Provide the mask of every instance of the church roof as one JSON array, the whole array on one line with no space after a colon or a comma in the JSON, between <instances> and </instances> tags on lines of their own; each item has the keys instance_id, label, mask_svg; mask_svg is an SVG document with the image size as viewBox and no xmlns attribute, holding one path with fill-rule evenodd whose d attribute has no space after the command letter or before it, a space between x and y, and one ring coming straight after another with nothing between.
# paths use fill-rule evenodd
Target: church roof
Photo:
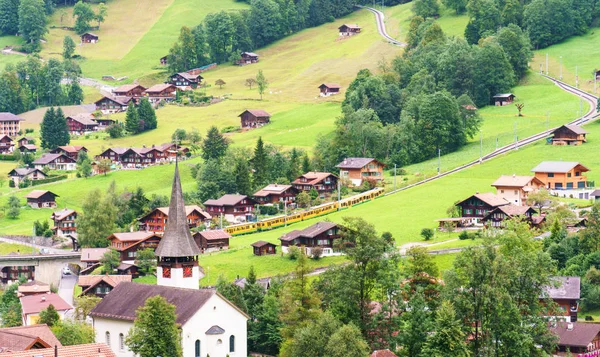
<instances>
[{"instance_id":1,"label":"church roof","mask_svg":"<svg viewBox=\"0 0 600 357\"><path fill-rule=\"evenodd\" d=\"M169 213L166 228L163 236L156 250L157 257L183 257L197 256L202 253L194 240L189 229L181 185L178 167L176 163L170 203L169 208Z\"/></svg>"}]
</instances>

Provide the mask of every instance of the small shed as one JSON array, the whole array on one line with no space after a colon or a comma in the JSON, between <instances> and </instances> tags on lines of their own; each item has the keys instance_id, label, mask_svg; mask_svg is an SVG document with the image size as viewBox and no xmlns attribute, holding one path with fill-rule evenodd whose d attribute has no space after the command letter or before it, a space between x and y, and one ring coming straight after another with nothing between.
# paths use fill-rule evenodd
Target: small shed
<instances>
[{"instance_id":1,"label":"small shed","mask_svg":"<svg viewBox=\"0 0 600 357\"><path fill-rule=\"evenodd\" d=\"M588 132L582 128L576 125L563 125L552 132L552 145L580 145L586 142L586 135Z\"/></svg>"},{"instance_id":2,"label":"small shed","mask_svg":"<svg viewBox=\"0 0 600 357\"><path fill-rule=\"evenodd\" d=\"M318 87L320 90L320 96L328 96L332 95L339 94L341 87L339 84L333 83L323 83Z\"/></svg>"},{"instance_id":3,"label":"small shed","mask_svg":"<svg viewBox=\"0 0 600 357\"><path fill-rule=\"evenodd\" d=\"M242 52L240 58L237 62L238 65L243 65L257 63L259 62L259 55L255 53L251 52Z\"/></svg>"},{"instance_id":4,"label":"small shed","mask_svg":"<svg viewBox=\"0 0 600 357\"><path fill-rule=\"evenodd\" d=\"M361 27L356 24L344 24L338 28L339 30L339 35L342 36L351 36L360 33L361 29Z\"/></svg>"},{"instance_id":5,"label":"small shed","mask_svg":"<svg viewBox=\"0 0 600 357\"><path fill-rule=\"evenodd\" d=\"M232 237L229 233L223 230L208 230L206 231L198 232L193 235L194 240L203 253L211 252L215 251L226 250L229 248L229 239Z\"/></svg>"},{"instance_id":6,"label":"small shed","mask_svg":"<svg viewBox=\"0 0 600 357\"><path fill-rule=\"evenodd\" d=\"M34 190L26 195L27 203L30 207L35 208L53 208L57 206L55 200L58 195L53 193L49 191L41 190Z\"/></svg>"},{"instance_id":7,"label":"small shed","mask_svg":"<svg viewBox=\"0 0 600 357\"><path fill-rule=\"evenodd\" d=\"M241 118L241 128L257 128L269 123L271 115L267 111L262 110L249 109L251 110L246 110L238 116Z\"/></svg>"},{"instance_id":8,"label":"small shed","mask_svg":"<svg viewBox=\"0 0 600 357\"><path fill-rule=\"evenodd\" d=\"M508 105L514 102L515 97L516 98L514 94L510 93L505 93L501 94L497 94L493 96L493 101L495 106L503 106Z\"/></svg>"},{"instance_id":9,"label":"small shed","mask_svg":"<svg viewBox=\"0 0 600 357\"><path fill-rule=\"evenodd\" d=\"M272 255L276 254L276 246L275 244L263 241L258 241L250 245L253 247L254 255L260 256L265 255Z\"/></svg>"},{"instance_id":10,"label":"small shed","mask_svg":"<svg viewBox=\"0 0 600 357\"><path fill-rule=\"evenodd\" d=\"M164 56L160 58L160 63L162 66L166 66L167 64L167 56Z\"/></svg>"},{"instance_id":11,"label":"small shed","mask_svg":"<svg viewBox=\"0 0 600 357\"><path fill-rule=\"evenodd\" d=\"M95 43L99 41L99 39L98 35L91 33L88 32L81 35L81 42L84 43Z\"/></svg>"}]
</instances>

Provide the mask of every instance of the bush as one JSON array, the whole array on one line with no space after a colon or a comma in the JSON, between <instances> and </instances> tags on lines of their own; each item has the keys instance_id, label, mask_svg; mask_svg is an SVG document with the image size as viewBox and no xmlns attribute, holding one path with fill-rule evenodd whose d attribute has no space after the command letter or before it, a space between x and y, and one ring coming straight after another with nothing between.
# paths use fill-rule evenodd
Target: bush
<instances>
[{"instance_id":1,"label":"bush","mask_svg":"<svg viewBox=\"0 0 600 357\"><path fill-rule=\"evenodd\" d=\"M68 176L66 175L58 175L56 176L49 176L49 178L36 180L31 181L31 186L35 186L47 183L57 182L58 181L67 179Z\"/></svg>"},{"instance_id":2,"label":"bush","mask_svg":"<svg viewBox=\"0 0 600 357\"><path fill-rule=\"evenodd\" d=\"M8 154L0 154L0 161L14 161L16 160L14 155Z\"/></svg>"},{"instance_id":3,"label":"bush","mask_svg":"<svg viewBox=\"0 0 600 357\"><path fill-rule=\"evenodd\" d=\"M274 206L270 206L262 205L264 206L259 206L259 213L263 215L276 215L279 211L278 212L278 207Z\"/></svg>"},{"instance_id":4,"label":"bush","mask_svg":"<svg viewBox=\"0 0 600 357\"><path fill-rule=\"evenodd\" d=\"M106 130L110 137L111 138L119 138L124 136L124 129L122 124L118 123L111 125L106 129Z\"/></svg>"},{"instance_id":5,"label":"bush","mask_svg":"<svg viewBox=\"0 0 600 357\"><path fill-rule=\"evenodd\" d=\"M225 133L236 132L240 130L239 126L228 126L221 129L221 133Z\"/></svg>"},{"instance_id":6,"label":"bush","mask_svg":"<svg viewBox=\"0 0 600 357\"><path fill-rule=\"evenodd\" d=\"M470 238L470 236L468 232L466 231L462 231L459 235L459 237L458 235L459 240L466 240Z\"/></svg>"},{"instance_id":7,"label":"bush","mask_svg":"<svg viewBox=\"0 0 600 357\"><path fill-rule=\"evenodd\" d=\"M12 179L10 180L9 181L9 187L13 188L15 187L15 183Z\"/></svg>"},{"instance_id":8,"label":"bush","mask_svg":"<svg viewBox=\"0 0 600 357\"><path fill-rule=\"evenodd\" d=\"M426 241L430 240L433 237L434 233L433 229L429 228L423 228L421 231L421 235L424 239Z\"/></svg>"},{"instance_id":9,"label":"bush","mask_svg":"<svg viewBox=\"0 0 600 357\"><path fill-rule=\"evenodd\" d=\"M588 315L586 316L585 317L585 321L594 321L594 318L592 316Z\"/></svg>"},{"instance_id":10,"label":"bush","mask_svg":"<svg viewBox=\"0 0 600 357\"><path fill-rule=\"evenodd\" d=\"M291 260L295 260L298 259L301 253L300 248L299 248L296 246L290 246L288 249L287 257Z\"/></svg>"},{"instance_id":11,"label":"bush","mask_svg":"<svg viewBox=\"0 0 600 357\"><path fill-rule=\"evenodd\" d=\"M315 261L316 260L320 259L323 253L323 249L320 247L313 247L311 251L312 257Z\"/></svg>"}]
</instances>

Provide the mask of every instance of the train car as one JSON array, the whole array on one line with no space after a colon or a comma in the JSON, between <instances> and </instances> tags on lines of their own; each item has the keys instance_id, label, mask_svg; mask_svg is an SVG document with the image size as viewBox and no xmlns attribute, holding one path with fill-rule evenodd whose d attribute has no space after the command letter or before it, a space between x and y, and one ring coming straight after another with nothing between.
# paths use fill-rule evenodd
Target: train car
<instances>
[{"instance_id":1,"label":"train car","mask_svg":"<svg viewBox=\"0 0 600 357\"><path fill-rule=\"evenodd\" d=\"M255 222L252 222L248 223L243 223L226 227L223 229L226 231L231 235L233 236L246 234L256 232L258 231L258 224Z\"/></svg>"},{"instance_id":2,"label":"train car","mask_svg":"<svg viewBox=\"0 0 600 357\"><path fill-rule=\"evenodd\" d=\"M306 220L309 219L330 213L336 211L339 205L338 202L331 202L333 203L329 203L318 206L311 209L302 213L302 220Z\"/></svg>"},{"instance_id":3,"label":"train car","mask_svg":"<svg viewBox=\"0 0 600 357\"><path fill-rule=\"evenodd\" d=\"M288 215L287 218L284 215L265 219L258 222L258 228L260 231L273 229L279 227L287 225L298 222L302 220L302 213L293 213L295 214Z\"/></svg>"}]
</instances>

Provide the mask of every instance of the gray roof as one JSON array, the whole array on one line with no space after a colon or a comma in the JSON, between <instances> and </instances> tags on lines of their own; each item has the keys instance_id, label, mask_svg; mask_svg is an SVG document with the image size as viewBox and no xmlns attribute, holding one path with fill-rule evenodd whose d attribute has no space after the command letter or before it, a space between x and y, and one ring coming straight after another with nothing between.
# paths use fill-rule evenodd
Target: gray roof
<instances>
[{"instance_id":1,"label":"gray roof","mask_svg":"<svg viewBox=\"0 0 600 357\"><path fill-rule=\"evenodd\" d=\"M41 170L33 168L16 168L9 172L9 176L26 176L36 171L37 171L43 175L46 176Z\"/></svg>"},{"instance_id":2,"label":"gray roof","mask_svg":"<svg viewBox=\"0 0 600 357\"><path fill-rule=\"evenodd\" d=\"M572 276L568 277L562 276L551 278L553 284L544 288L545 293L552 299L562 299L575 300L580 299L580 288L581 286L580 277Z\"/></svg>"},{"instance_id":3,"label":"gray roof","mask_svg":"<svg viewBox=\"0 0 600 357\"><path fill-rule=\"evenodd\" d=\"M578 162L556 161L544 161L535 167L531 170L532 172L553 173L566 173L574 168L579 165L583 167L586 171L590 171L586 167L582 165Z\"/></svg>"},{"instance_id":4,"label":"gray roof","mask_svg":"<svg viewBox=\"0 0 600 357\"><path fill-rule=\"evenodd\" d=\"M226 194L224 195L218 199L210 199L205 202L204 203L205 206L234 206L239 203L243 200L248 198L248 197L244 195L232 194Z\"/></svg>"},{"instance_id":5,"label":"gray roof","mask_svg":"<svg viewBox=\"0 0 600 357\"><path fill-rule=\"evenodd\" d=\"M48 164L52 162L58 158L62 156L68 161L72 162L72 163L76 161L63 154L45 154L33 162L34 165L43 165Z\"/></svg>"},{"instance_id":6,"label":"gray roof","mask_svg":"<svg viewBox=\"0 0 600 357\"><path fill-rule=\"evenodd\" d=\"M285 234L281 237L279 239L283 241L290 241L300 237L313 238L333 228L337 227L337 223L329 222L323 221L325 222L319 222L302 230L296 230L289 232Z\"/></svg>"},{"instance_id":7,"label":"gray roof","mask_svg":"<svg viewBox=\"0 0 600 357\"><path fill-rule=\"evenodd\" d=\"M375 160L374 158L346 158L340 163L336 166L337 168L346 169L358 169L362 168L371 162Z\"/></svg>"},{"instance_id":8,"label":"gray roof","mask_svg":"<svg viewBox=\"0 0 600 357\"><path fill-rule=\"evenodd\" d=\"M572 131L576 134L587 134L588 132L579 126L575 125L563 125L563 127L565 127Z\"/></svg>"},{"instance_id":9,"label":"gray roof","mask_svg":"<svg viewBox=\"0 0 600 357\"><path fill-rule=\"evenodd\" d=\"M0 114L0 122L3 121L23 121L25 120L11 113L7 112L3 112L1 113Z\"/></svg>"},{"instance_id":10,"label":"gray roof","mask_svg":"<svg viewBox=\"0 0 600 357\"><path fill-rule=\"evenodd\" d=\"M200 255L202 253L194 240L189 229L179 174L178 165L176 162L175 169L175 173L172 187L172 191L166 228L163 236L156 250L156 255L160 257L187 257Z\"/></svg>"},{"instance_id":11,"label":"gray roof","mask_svg":"<svg viewBox=\"0 0 600 357\"><path fill-rule=\"evenodd\" d=\"M514 96L514 94L510 93L503 93L501 94L497 94L492 97L495 98L507 98L511 96Z\"/></svg>"},{"instance_id":12,"label":"gray roof","mask_svg":"<svg viewBox=\"0 0 600 357\"><path fill-rule=\"evenodd\" d=\"M241 54L242 56L245 55L252 57L259 57L259 55L255 53L251 52L244 52Z\"/></svg>"},{"instance_id":13,"label":"gray roof","mask_svg":"<svg viewBox=\"0 0 600 357\"><path fill-rule=\"evenodd\" d=\"M219 326L215 325L214 325L207 330L205 334L208 335L219 335L225 333L225 330Z\"/></svg>"}]
</instances>

